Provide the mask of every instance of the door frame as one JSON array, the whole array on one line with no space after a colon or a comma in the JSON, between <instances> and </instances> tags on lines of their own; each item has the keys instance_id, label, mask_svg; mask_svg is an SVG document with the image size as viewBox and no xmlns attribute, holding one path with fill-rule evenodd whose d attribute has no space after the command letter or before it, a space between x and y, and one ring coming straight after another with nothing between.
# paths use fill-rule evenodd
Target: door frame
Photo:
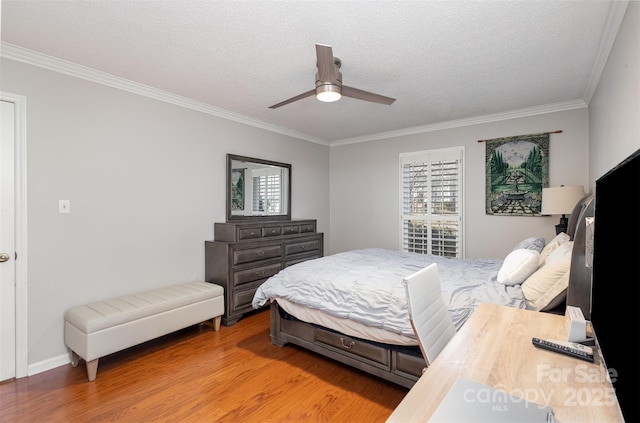
<instances>
[{"instance_id":1,"label":"door frame","mask_svg":"<svg viewBox=\"0 0 640 423\"><path fill-rule=\"evenodd\" d=\"M15 147L14 151L15 193L15 251L18 258L14 261L15 267L15 369L16 378L28 376L28 331L27 248L27 146L27 127L26 123L27 101L25 96L0 91L0 100L14 103L15 109Z\"/></svg>"}]
</instances>

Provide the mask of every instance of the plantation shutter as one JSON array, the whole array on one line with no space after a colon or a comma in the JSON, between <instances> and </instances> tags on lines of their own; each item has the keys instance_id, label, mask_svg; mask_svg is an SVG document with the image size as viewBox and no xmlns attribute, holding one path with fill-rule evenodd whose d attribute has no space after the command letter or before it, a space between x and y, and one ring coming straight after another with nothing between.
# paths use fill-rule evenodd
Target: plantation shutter
<instances>
[{"instance_id":1,"label":"plantation shutter","mask_svg":"<svg viewBox=\"0 0 640 423\"><path fill-rule=\"evenodd\" d=\"M253 182L253 212L257 212L268 215L272 214L277 215L281 214L280 208L281 204L282 192L281 176L278 170L275 171L267 169L266 171L254 171L252 176Z\"/></svg>"},{"instance_id":2,"label":"plantation shutter","mask_svg":"<svg viewBox=\"0 0 640 423\"><path fill-rule=\"evenodd\" d=\"M464 149L458 148L400 154L401 167L401 249L405 251L459 258L464 258L462 222L463 222L463 198L462 194L463 170L462 162Z\"/></svg>"}]
</instances>

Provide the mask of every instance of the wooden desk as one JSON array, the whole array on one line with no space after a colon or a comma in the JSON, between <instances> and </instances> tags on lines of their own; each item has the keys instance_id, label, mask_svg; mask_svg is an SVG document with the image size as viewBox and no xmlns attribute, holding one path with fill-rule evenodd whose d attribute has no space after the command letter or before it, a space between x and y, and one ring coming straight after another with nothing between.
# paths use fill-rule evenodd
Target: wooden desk
<instances>
[{"instance_id":1,"label":"wooden desk","mask_svg":"<svg viewBox=\"0 0 640 423\"><path fill-rule=\"evenodd\" d=\"M623 422L612 386L597 354L593 363L534 347L531 338L566 340L567 329L564 316L555 315L488 304L482 304L438 356L390 416L388 422L419 422L428 421L457 379L461 376L537 403L550 406L554 411L556 420L564 423L573 422Z\"/></svg>"}]
</instances>

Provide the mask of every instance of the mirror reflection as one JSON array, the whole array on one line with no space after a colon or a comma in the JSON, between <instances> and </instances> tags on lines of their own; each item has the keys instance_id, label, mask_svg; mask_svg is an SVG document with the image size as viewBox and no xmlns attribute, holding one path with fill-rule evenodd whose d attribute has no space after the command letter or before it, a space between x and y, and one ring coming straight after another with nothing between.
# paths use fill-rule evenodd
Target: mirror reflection
<instances>
[{"instance_id":1,"label":"mirror reflection","mask_svg":"<svg viewBox=\"0 0 640 423\"><path fill-rule=\"evenodd\" d=\"M228 155L228 182L227 193L228 220L282 218L290 218L290 165L282 163L234 155Z\"/></svg>"}]
</instances>

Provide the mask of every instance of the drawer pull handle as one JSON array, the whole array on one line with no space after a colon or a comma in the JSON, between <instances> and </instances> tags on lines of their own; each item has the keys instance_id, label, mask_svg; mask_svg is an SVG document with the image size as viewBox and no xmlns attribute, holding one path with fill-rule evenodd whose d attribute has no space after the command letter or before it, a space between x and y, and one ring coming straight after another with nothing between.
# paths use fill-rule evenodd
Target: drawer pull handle
<instances>
[{"instance_id":1,"label":"drawer pull handle","mask_svg":"<svg viewBox=\"0 0 640 423\"><path fill-rule=\"evenodd\" d=\"M255 235L255 232L250 232L250 235L253 236Z\"/></svg>"},{"instance_id":2,"label":"drawer pull handle","mask_svg":"<svg viewBox=\"0 0 640 423\"><path fill-rule=\"evenodd\" d=\"M301 249L304 250L306 249L306 245L304 243L302 246L301 244Z\"/></svg>"},{"instance_id":3,"label":"drawer pull handle","mask_svg":"<svg viewBox=\"0 0 640 423\"><path fill-rule=\"evenodd\" d=\"M276 234L277 232L275 229L271 231L272 234Z\"/></svg>"},{"instance_id":4,"label":"drawer pull handle","mask_svg":"<svg viewBox=\"0 0 640 423\"><path fill-rule=\"evenodd\" d=\"M256 252L255 255L258 256L263 256L265 255L265 251L259 251L261 252Z\"/></svg>"},{"instance_id":5,"label":"drawer pull handle","mask_svg":"<svg viewBox=\"0 0 640 423\"><path fill-rule=\"evenodd\" d=\"M348 345L345 345L344 340L345 339L341 337L340 340L343 348L348 350L352 348L355 344L355 341L351 341Z\"/></svg>"},{"instance_id":6,"label":"drawer pull handle","mask_svg":"<svg viewBox=\"0 0 640 423\"><path fill-rule=\"evenodd\" d=\"M266 271L258 271L260 272L256 272L256 276L261 277L265 275L266 273Z\"/></svg>"}]
</instances>

